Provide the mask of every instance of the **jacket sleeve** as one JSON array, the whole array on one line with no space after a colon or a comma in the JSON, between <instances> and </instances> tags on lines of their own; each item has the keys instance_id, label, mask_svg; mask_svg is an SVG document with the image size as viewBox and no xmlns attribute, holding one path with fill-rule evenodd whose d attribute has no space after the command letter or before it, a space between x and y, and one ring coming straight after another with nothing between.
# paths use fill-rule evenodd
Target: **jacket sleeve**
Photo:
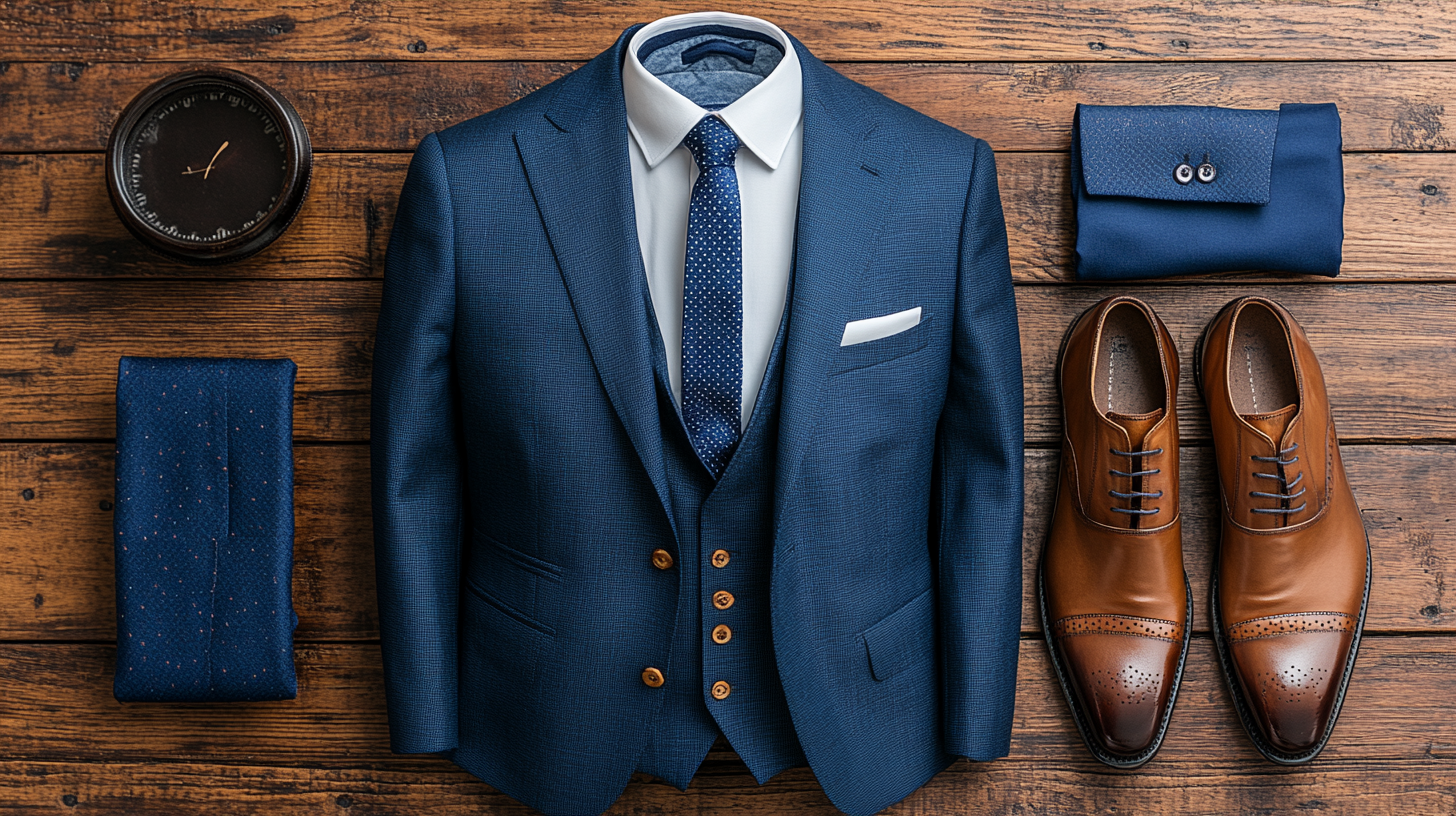
<instances>
[{"instance_id":1,"label":"jacket sleeve","mask_svg":"<svg viewBox=\"0 0 1456 816\"><path fill-rule=\"evenodd\" d=\"M977 140L962 229L948 391L937 433L931 531L938 531L939 614L944 674L944 736L948 752L976 760L992 759L1009 753L1019 648L1023 498L1023 388L1018 321L1010 271L1006 233L992 151L984 141Z\"/></svg>"},{"instance_id":2,"label":"jacket sleeve","mask_svg":"<svg viewBox=\"0 0 1456 816\"><path fill-rule=\"evenodd\" d=\"M454 228L450 193L439 138L433 133L423 138L410 164L387 249L383 293L374 349L371 414L371 463L375 558L385 687L392 750L401 753L443 752L457 745L457 614L463 507L462 474L452 353L455 294Z\"/></svg>"}]
</instances>

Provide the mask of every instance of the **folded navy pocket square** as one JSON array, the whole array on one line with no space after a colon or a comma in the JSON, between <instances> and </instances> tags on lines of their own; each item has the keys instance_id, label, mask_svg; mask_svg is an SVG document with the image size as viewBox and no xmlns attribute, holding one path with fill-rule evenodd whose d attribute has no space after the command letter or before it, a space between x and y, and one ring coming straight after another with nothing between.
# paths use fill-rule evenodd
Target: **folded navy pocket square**
<instances>
[{"instance_id":1,"label":"folded navy pocket square","mask_svg":"<svg viewBox=\"0 0 1456 816\"><path fill-rule=\"evenodd\" d=\"M292 397L296 366L289 360L122 357L119 364L117 388L114 526L118 643L113 695L120 701L214 702L292 699L297 693L292 640L297 621L291 602L293 527L292 486Z\"/></svg>"}]
</instances>

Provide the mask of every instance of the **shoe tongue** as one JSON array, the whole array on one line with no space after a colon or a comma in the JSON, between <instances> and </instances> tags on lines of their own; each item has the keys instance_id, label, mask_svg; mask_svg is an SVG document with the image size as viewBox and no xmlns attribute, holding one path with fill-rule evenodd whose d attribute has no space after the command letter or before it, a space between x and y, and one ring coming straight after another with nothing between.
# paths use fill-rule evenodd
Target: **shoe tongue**
<instances>
[{"instance_id":1,"label":"shoe tongue","mask_svg":"<svg viewBox=\"0 0 1456 816\"><path fill-rule=\"evenodd\" d=\"M1260 413L1242 414L1241 417L1252 426L1268 436L1276 448L1280 446L1283 437L1296 412L1297 405L1291 404L1271 413Z\"/></svg>"},{"instance_id":2,"label":"shoe tongue","mask_svg":"<svg viewBox=\"0 0 1456 816\"><path fill-rule=\"evenodd\" d=\"M1151 412L1142 414L1126 414L1110 411L1106 412L1107 418L1124 429L1128 433L1130 445L1135 450L1140 448L1147 434L1164 416L1164 410L1160 408Z\"/></svg>"}]
</instances>

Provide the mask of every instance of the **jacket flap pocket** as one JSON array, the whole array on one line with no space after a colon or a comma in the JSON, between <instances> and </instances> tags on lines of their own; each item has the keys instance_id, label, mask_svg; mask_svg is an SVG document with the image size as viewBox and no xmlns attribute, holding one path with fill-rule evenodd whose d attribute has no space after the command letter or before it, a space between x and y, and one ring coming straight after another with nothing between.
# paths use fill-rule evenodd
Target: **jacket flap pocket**
<instances>
[{"instance_id":1,"label":"jacket flap pocket","mask_svg":"<svg viewBox=\"0 0 1456 816\"><path fill-rule=\"evenodd\" d=\"M1253 110L1196 106L1108 106L1078 105L1074 125L1073 149L1080 160L1082 180L1088 195L1129 197L1170 201L1264 205L1269 203L1272 161L1280 114L1278 110Z\"/></svg>"},{"instance_id":2,"label":"jacket flap pocket","mask_svg":"<svg viewBox=\"0 0 1456 816\"><path fill-rule=\"evenodd\" d=\"M876 681L885 681L923 657L925 652L934 649L934 595L930 588L882 619L863 633L872 675Z\"/></svg>"}]
</instances>

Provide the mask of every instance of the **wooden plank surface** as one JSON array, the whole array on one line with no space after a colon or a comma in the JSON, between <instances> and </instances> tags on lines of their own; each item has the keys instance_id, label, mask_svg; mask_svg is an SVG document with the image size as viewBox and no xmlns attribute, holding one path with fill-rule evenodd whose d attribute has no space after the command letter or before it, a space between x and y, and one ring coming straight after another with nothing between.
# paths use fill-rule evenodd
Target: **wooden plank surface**
<instances>
[{"instance_id":1,"label":"wooden plank surface","mask_svg":"<svg viewBox=\"0 0 1456 816\"><path fill-rule=\"evenodd\" d=\"M293 359L298 366L294 408L295 439L367 440L372 345L380 290L380 281L338 281L325 286L307 282L97 282L0 284L10 330L0 334L0 439L37 439L110 438L114 436L116 367L121 356L232 356Z\"/></svg>"},{"instance_id":2,"label":"wooden plank surface","mask_svg":"<svg viewBox=\"0 0 1456 816\"><path fill-rule=\"evenodd\" d=\"M1160 756L1133 774L1119 774L1059 759L974 764L961 759L887 813L891 816L982 816L986 814L1069 814L1082 813L1187 814L1282 813L1445 814L1456 808L1449 758L1435 757L1392 764L1389 775L1375 776L1367 762L1325 759L1312 767L1285 770L1252 760L1176 761ZM212 816L220 811L241 816L305 813L394 816L417 812L441 816L525 816L536 813L443 761L416 769L282 767L248 764L0 761L0 795L23 812L84 808L84 813L127 816L144 811L179 816ZM808 769L791 769L760 788L737 758L729 753L720 759L711 754L685 793L638 775L607 816L664 816L687 813L699 816L741 816L746 813L839 816Z\"/></svg>"},{"instance_id":3,"label":"wooden plank surface","mask_svg":"<svg viewBox=\"0 0 1456 816\"><path fill-rule=\"evenodd\" d=\"M250 259L228 266L200 268L165 259L133 240L116 217L106 193L103 158L98 154L0 155L0 239L0 279L188 278L197 280L280 278L301 279L381 277L396 200L408 165L408 154L342 154L318 155L311 192L293 226L276 244ZM1340 277L1293 276L1304 282L1456 281L1456 153L1420 154L1375 153L1345 155L1347 195L1343 268ZM1015 279L1023 284L1072 281L1074 223L1071 215L1066 156L1058 153L999 154L998 172ZM1192 280L1287 281L1292 277L1277 272L1171 279L1175 283Z\"/></svg>"},{"instance_id":4,"label":"wooden plank surface","mask_svg":"<svg viewBox=\"0 0 1456 816\"><path fill-rule=\"evenodd\" d=\"M0 282L10 331L0 334L0 440L106 439L114 435L115 371L119 356L217 356L291 357L299 366L295 408L296 440L362 441L367 439L370 360L380 281L179 281ZM1285 305L1305 327L1323 366L1341 438L1410 441L1456 439L1456 390L1440 385L1456 379L1456 287L1441 285L1290 285L1262 289ZM1051 374L1064 330L1082 309L1124 287L1022 286L1017 291L1024 365L1027 440L1040 445L1054 442L1060 435L1059 407ZM1185 441L1207 438L1206 418L1192 382L1191 354L1198 334L1223 304L1252 290L1236 285L1164 285L1140 292L1168 324L1184 364L1179 406Z\"/></svg>"},{"instance_id":5,"label":"wooden plank surface","mask_svg":"<svg viewBox=\"0 0 1456 816\"><path fill-rule=\"evenodd\" d=\"M428 755L393 756L389 750L379 648L377 644L311 644L295 648L300 696L292 701L216 704L117 703L111 692L115 647L95 644L0 644L0 676L6 677L6 694L0 697L0 760L125 762L155 759L296 766L440 769L442 760ZM1456 660L1448 637L1372 637L1364 639L1341 718L1321 764L1359 761L1389 763L1390 768L1437 759L1456 762L1456 698L1448 691ZM1211 641L1199 636L1190 647L1177 706L1158 762L1274 772L1247 741L1228 697ZM1042 760L1067 769L1094 770L1099 767L1082 746L1050 668L1043 640L1029 639L1021 642L1014 732L1007 765ZM1456 765L1447 764L1448 781L1456 781Z\"/></svg>"},{"instance_id":6,"label":"wooden plank surface","mask_svg":"<svg viewBox=\"0 0 1456 816\"><path fill-rule=\"evenodd\" d=\"M1124 0L1041 3L989 0L970 5L949 0L839 0L829 3L754 0L732 4L733 11L769 19L804 41L819 58L881 61L1020 60L1287 60L1450 59L1456 56L1456 9L1441 0L1387 0L1377 3L1348 0L1269 3L1262 0L1205 0L1163 5ZM177 0L111 4L10 0L0 23L0 59L93 60L356 59L423 60L452 59L586 59L607 48L628 25L679 12L703 10L698 2L633 0L609 3L538 0L446 3L408 0L384 4L269 0L244 8L195 4Z\"/></svg>"},{"instance_id":7,"label":"wooden plank surface","mask_svg":"<svg viewBox=\"0 0 1456 816\"><path fill-rule=\"evenodd\" d=\"M110 444L0 445L0 483L12 488L0 496L0 641L113 640L115 633L111 497L114 483ZM1448 575L1456 579L1456 522L1427 511L1443 505L1456 478L1456 446L1353 445L1342 448L1347 468L1362 507L1372 546L1374 576L1367 632L1456 633L1456 597L1446 595ZM301 445L295 448L295 608L301 621L294 637L303 642L378 638L370 508L367 445ZM1207 589L1219 509L1210 448L1187 447L1181 454L1182 505L1185 563L1194 592L1196 630L1207 632ZM1057 452L1049 450L1027 451L1022 628L1027 635L1040 632L1033 579L1054 500Z\"/></svg>"},{"instance_id":8,"label":"wooden plank surface","mask_svg":"<svg viewBox=\"0 0 1456 816\"><path fill-rule=\"evenodd\" d=\"M925 114L989 141L997 150L1042 151L1066 149L1075 104L1191 104L1268 109L1285 102L1338 102L1345 151L1449 151L1456 120L1456 66L1449 62L1145 63L839 63L837 71ZM286 95L308 126L314 149L322 151L409 151L427 133L500 107L573 70L577 62L299 62L220 63L256 76ZM150 62L55 63L15 62L0 77L7 113L28 126L0 130L0 151L101 151L124 105L149 84L180 69L177 64Z\"/></svg>"}]
</instances>

